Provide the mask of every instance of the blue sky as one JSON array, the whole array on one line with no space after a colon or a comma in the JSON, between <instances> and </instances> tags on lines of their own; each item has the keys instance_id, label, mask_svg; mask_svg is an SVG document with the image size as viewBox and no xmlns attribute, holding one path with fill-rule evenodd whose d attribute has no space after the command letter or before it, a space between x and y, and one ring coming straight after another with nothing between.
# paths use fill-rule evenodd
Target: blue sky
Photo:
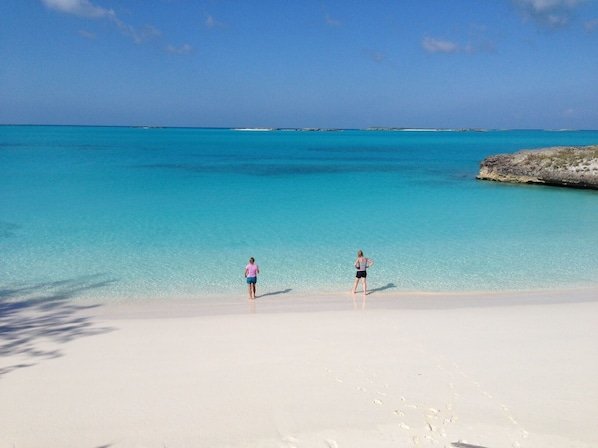
<instances>
[{"instance_id":1,"label":"blue sky","mask_svg":"<svg viewBox=\"0 0 598 448\"><path fill-rule=\"evenodd\" d=\"M206 127L440 127L598 129L598 0L344 0L264 0L8 0L0 2L0 124L148 125Z\"/></svg>"}]
</instances>

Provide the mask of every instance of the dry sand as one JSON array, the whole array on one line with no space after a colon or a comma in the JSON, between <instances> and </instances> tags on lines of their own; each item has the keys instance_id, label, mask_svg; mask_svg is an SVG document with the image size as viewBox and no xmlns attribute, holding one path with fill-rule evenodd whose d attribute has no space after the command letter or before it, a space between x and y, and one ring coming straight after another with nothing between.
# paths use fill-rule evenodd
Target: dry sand
<instances>
[{"instance_id":1,"label":"dry sand","mask_svg":"<svg viewBox=\"0 0 598 448\"><path fill-rule=\"evenodd\" d=\"M598 422L595 409L598 398L598 302L595 291L526 293L405 295L373 292L364 303L361 295L302 297L284 294L262 297L251 303L244 299L163 304L89 307L64 301L2 305L0 344L0 448L190 447L463 447L505 448L510 447L598 447Z\"/></svg>"}]
</instances>

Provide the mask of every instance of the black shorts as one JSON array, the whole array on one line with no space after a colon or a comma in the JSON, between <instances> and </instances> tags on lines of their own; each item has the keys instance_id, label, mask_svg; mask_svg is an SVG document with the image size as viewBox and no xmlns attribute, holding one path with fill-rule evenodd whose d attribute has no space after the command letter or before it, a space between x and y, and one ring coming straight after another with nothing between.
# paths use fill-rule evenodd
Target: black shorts
<instances>
[{"instance_id":1,"label":"black shorts","mask_svg":"<svg viewBox=\"0 0 598 448\"><path fill-rule=\"evenodd\" d=\"M357 271L356 274L356 278L366 278L367 276L367 271L363 270L365 271Z\"/></svg>"}]
</instances>

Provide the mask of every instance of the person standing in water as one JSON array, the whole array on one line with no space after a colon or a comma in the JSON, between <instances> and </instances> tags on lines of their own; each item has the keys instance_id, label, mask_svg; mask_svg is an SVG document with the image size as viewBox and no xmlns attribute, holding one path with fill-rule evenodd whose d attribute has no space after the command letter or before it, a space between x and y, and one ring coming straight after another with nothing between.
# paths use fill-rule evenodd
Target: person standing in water
<instances>
[{"instance_id":1,"label":"person standing in water","mask_svg":"<svg viewBox=\"0 0 598 448\"><path fill-rule=\"evenodd\" d=\"M351 293L355 293L360 279L362 279L363 287L363 295L365 296L367 293L367 283L366 279L367 275L367 269L375 264L373 261L363 256L363 251L359 250L357 255L359 255L354 264L356 271L356 276L353 288Z\"/></svg>"},{"instance_id":2,"label":"person standing in water","mask_svg":"<svg viewBox=\"0 0 598 448\"><path fill-rule=\"evenodd\" d=\"M245 268L245 275L246 281L248 285L249 299L255 299L256 295L256 290L257 274L259 274L259 266L255 262L254 258L252 256L249 260L249 264Z\"/></svg>"}]
</instances>

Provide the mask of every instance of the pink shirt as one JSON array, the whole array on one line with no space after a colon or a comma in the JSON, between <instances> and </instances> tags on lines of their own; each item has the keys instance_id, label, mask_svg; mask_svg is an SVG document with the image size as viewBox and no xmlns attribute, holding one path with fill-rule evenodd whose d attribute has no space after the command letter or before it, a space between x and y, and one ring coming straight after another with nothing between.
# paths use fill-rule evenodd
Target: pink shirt
<instances>
[{"instance_id":1,"label":"pink shirt","mask_svg":"<svg viewBox=\"0 0 598 448\"><path fill-rule=\"evenodd\" d=\"M247 273L247 277L256 277L257 275L257 271L259 270L259 266L255 264L248 264L246 267Z\"/></svg>"}]
</instances>

